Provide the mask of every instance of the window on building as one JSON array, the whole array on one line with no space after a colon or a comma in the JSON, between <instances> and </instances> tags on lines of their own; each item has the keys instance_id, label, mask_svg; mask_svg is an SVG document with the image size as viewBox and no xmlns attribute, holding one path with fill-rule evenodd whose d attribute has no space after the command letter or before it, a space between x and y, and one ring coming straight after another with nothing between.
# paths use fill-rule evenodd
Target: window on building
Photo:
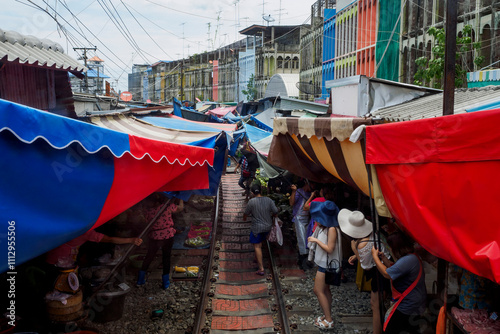
<instances>
[{"instance_id":1,"label":"window on building","mask_svg":"<svg viewBox=\"0 0 500 334\"><path fill-rule=\"evenodd\" d=\"M428 26L432 25L432 21L433 5L433 0L426 0L425 9L424 8L426 19L425 25Z\"/></svg>"},{"instance_id":2,"label":"window on building","mask_svg":"<svg viewBox=\"0 0 500 334\"><path fill-rule=\"evenodd\" d=\"M416 45L411 45L410 50L411 59L410 60L410 81L408 82L412 83L414 81L414 77L416 72L416 62L415 62L417 54L417 50Z\"/></svg>"},{"instance_id":3,"label":"window on building","mask_svg":"<svg viewBox=\"0 0 500 334\"><path fill-rule=\"evenodd\" d=\"M280 55L277 59L277 69L283 69L283 59Z\"/></svg>"},{"instance_id":4,"label":"window on building","mask_svg":"<svg viewBox=\"0 0 500 334\"><path fill-rule=\"evenodd\" d=\"M467 63L467 71L471 72L474 71L474 51L470 51L466 53L468 54L467 55L466 59ZM472 30L472 43L475 43L476 41L476 35L475 30Z\"/></svg>"},{"instance_id":5,"label":"window on building","mask_svg":"<svg viewBox=\"0 0 500 334\"><path fill-rule=\"evenodd\" d=\"M424 18L425 14L424 9L424 1L426 0L417 0L418 2L417 7L417 19L419 29L424 27Z\"/></svg>"},{"instance_id":6,"label":"window on building","mask_svg":"<svg viewBox=\"0 0 500 334\"><path fill-rule=\"evenodd\" d=\"M437 16L435 19L436 19L436 22L443 22L444 20L445 10L446 4L446 0L437 0L437 8L436 12Z\"/></svg>"},{"instance_id":7,"label":"window on building","mask_svg":"<svg viewBox=\"0 0 500 334\"><path fill-rule=\"evenodd\" d=\"M408 49L409 48L405 47L403 52L402 63L402 67L401 65L402 72L401 74L402 78L402 82L407 83L412 83L412 81L409 81L408 69L409 65L408 58Z\"/></svg>"},{"instance_id":8,"label":"window on building","mask_svg":"<svg viewBox=\"0 0 500 334\"><path fill-rule=\"evenodd\" d=\"M403 19L403 26L402 31L403 35L407 34L409 29L409 21L410 17L409 12L409 4L406 2L405 2Z\"/></svg>"},{"instance_id":9,"label":"window on building","mask_svg":"<svg viewBox=\"0 0 500 334\"><path fill-rule=\"evenodd\" d=\"M492 35L490 25L485 25L483 28L483 32L481 36L481 44L480 55L484 57L484 60L480 67L482 67L486 66L491 63L491 51L492 39L491 41Z\"/></svg>"}]
</instances>

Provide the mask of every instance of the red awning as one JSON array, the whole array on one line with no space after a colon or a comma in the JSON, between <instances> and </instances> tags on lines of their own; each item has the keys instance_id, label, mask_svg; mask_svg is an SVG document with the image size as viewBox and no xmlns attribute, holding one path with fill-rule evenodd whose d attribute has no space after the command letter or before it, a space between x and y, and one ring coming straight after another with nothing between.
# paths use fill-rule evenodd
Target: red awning
<instances>
[{"instance_id":1,"label":"red awning","mask_svg":"<svg viewBox=\"0 0 500 334\"><path fill-rule=\"evenodd\" d=\"M366 132L366 164L375 164L383 195L392 214L400 226L408 232L416 241L433 254L479 275L500 283L500 230L497 192L500 188L500 132L494 125L500 122L500 109L494 110L367 127Z\"/></svg>"}]
</instances>

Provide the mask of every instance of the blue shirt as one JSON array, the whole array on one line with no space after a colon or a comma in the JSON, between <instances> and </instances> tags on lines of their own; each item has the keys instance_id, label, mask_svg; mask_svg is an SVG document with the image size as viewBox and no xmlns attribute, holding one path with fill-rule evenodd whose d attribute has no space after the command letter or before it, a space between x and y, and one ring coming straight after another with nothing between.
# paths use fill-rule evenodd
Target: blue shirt
<instances>
[{"instance_id":1,"label":"blue shirt","mask_svg":"<svg viewBox=\"0 0 500 334\"><path fill-rule=\"evenodd\" d=\"M402 293L417 279L420 268L420 262L415 254L409 254L397 260L395 264L387 269L387 273L391 278L393 287L399 292ZM402 300L397 309L404 314L408 315L417 314L423 314L426 306L426 297L425 274L422 267L422 274L419 281L412 291Z\"/></svg>"}]
</instances>

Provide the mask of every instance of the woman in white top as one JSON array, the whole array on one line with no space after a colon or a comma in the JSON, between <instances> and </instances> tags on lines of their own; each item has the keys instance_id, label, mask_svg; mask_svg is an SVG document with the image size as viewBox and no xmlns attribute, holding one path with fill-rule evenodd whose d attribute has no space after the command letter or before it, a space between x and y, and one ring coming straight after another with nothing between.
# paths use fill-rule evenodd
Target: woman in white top
<instances>
[{"instance_id":1,"label":"woman in white top","mask_svg":"<svg viewBox=\"0 0 500 334\"><path fill-rule=\"evenodd\" d=\"M333 329L333 321L331 313L332 297L329 285L325 284L325 273L329 263L337 268L328 268L331 269L336 269L340 266L340 262L342 258L340 241L340 231L338 227L337 217L339 210L333 201L327 201L323 202L312 202L310 208L310 213L313 220L319 224L314 234L308 238L310 257L314 252L314 261L318 268L315 279L314 292L324 313L324 317L318 317L314 325L321 329Z\"/></svg>"},{"instance_id":2,"label":"woman in white top","mask_svg":"<svg viewBox=\"0 0 500 334\"><path fill-rule=\"evenodd\" d=\"M367 280L371 280L371 301L373 329L373 334L382 334L382 328L379 305L379 295L378 290L380 278L384 291L390 291L390 281L378 275L375 263L371 251L374 246L373 226L371 222L365 219L363 213L356 211L351 211L347 209L343 209L339 212L338 219L341 231L353 239L351 242L351 247L354 253L348 261L352 266L357 259L360 263L360 266L365 272ZM385 254L388 259L391 256L382 243L381 250Z\"/></svg>"}]
</instances>

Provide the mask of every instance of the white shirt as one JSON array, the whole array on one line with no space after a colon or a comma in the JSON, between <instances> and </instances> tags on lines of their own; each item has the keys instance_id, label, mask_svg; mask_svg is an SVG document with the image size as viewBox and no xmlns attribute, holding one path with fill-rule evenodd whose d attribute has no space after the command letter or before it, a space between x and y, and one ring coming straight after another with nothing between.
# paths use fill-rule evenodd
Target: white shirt
<instances>
[{"instance_id":1,"label":"white shirt","mask_svg":"<svg viewBox=\"0 0 500 334\"><path fill-rule=\"evenodd\" d=\"M339 228L335 228L337 233L336 243L332 252L327 254L325 250L317 245L314 260L315 264L319 266L324 268L328 268L327 259L330 264L330 269L334 269L338 268L341 263L342 257L342 253L341 236ZM318 238L322 243L328 244L328 236L327 234L329 229L318 226L317 229L319 229Z\"/></svg>"}]
</instances>

